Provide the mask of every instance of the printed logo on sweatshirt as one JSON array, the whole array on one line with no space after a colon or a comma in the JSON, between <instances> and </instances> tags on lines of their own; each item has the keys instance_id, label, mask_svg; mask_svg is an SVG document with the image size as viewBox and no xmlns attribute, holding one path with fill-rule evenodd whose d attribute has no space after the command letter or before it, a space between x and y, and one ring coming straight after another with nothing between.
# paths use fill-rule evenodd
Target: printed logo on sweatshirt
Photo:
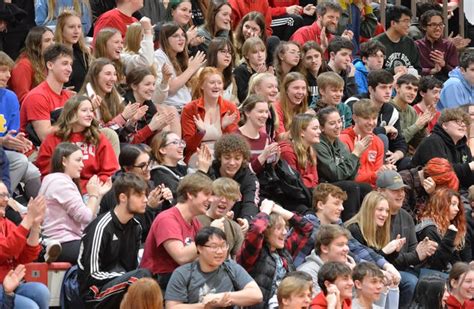
<instances>
[{"instance_id":1,"label":"printed logo on sweatshirt","mask_svg":"<svg viewBox=\"0 0 474 309\"><path fill-rule=\"evenodd\" d=\"M377 151L373 150L369 150L368 153L368 161L372 163L375 163L377 155Z\"/></svg>"},{"instance_id":2,"label":"printed logo on sweatshirt","mask_svg":"<svg viewBox=\"0 0 474 309\"><path fill-rule=\"evenodd\" d=\"M96 150L96 146L94 145L82 142L76 142L75 144L80 148L83 154L83 160L88 160L89 158L89 154L91 157L95 157Z\"/></svg>"},{"instance_id":3,"label":"printed logo on sweatshirt","mask_svg":"<svg viewBox=\"0 0 474 309\"><path fill-rule=\"evenodd\" d=\"M408 68L408 67L412 66L410 59L404 53L396 52L394 53L393 53L388 57L386 61L385 68L394 68L398 66L404 66Z\"/></svg>"},{"instance_id":4,"label":"printed logo on sweatshirt","mask_svg":"<svg viewBox=\"0 0 474 309\"><path fill-rule=\"evenodd\" d=\"M112 241L118 240L118 238L114 233L113 236Z\"/></svg>"},{"instance_id":5,"label":"printed logo on sweatshirt","mask_svg":"<svg viewBox=\"0 0 474 309\"><path fill-rule=\"evenodd\" d=\"M6 133L7 131L7 125L6 127L7 122L3 114L0 114L0 133Z\"/></svg>"}]
</instances>

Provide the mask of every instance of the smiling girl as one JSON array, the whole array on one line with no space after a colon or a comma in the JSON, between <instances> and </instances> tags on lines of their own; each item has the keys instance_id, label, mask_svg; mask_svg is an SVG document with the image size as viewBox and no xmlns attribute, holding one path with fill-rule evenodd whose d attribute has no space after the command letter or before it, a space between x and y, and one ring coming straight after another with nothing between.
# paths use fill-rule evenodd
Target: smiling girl
<instances>
[{"instance_id":1,"label":"smiling girl","mask_svg":"<svg viewBox=\"0 0 474 309\"><path fill-rule=\"evenodd\" d=\"M217 68L222 74L224 78L224 83L223 98L234 103L238 106L239 100L237 94L237 85L232 73L234 66L234 49L229 39L225 38L217 37L210 42L207 54L208 60L206 65Z\"/></svg>"},{"instance_id":2,"label":"smiling girl","mask_svg":"<svg viewBox=\"0 0 474 309\"><path fill-rule=\"evenodd\" d=\"M212 39L218 37L223 37L227 38L232 37L231 32L231 17L232 9L230 5L227 0L210 0L205 24L199 27L197 31L197 35L204 38L204 42L197 47L206 53L207 53L209 45Z\"/></svg>"}]
</instances>

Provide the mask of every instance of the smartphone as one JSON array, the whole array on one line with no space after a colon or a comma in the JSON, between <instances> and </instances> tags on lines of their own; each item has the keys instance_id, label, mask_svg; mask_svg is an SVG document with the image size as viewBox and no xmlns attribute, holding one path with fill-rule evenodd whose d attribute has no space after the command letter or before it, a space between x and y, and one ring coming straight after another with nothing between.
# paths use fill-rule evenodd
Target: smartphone
<instances>
[{"instance_id":1,"label":"smartphone","mask_svg":"<svg viewBox=\"0 0 474 309\"><path fill-rule=\"evenodd\" d=\"M89 98L92 100L92 98L96 96L95 91L93 89L92 85L89 83L87 83L86 87L86 91ZM98 108L94 108L97 121L101 119L100 109Z\"/></svg>"}]
</instances>

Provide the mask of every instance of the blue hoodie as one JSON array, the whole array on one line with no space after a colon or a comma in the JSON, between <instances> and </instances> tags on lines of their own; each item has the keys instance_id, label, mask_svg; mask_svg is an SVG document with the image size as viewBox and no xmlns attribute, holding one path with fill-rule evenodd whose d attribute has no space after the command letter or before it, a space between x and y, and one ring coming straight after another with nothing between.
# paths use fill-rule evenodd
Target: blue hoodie
<instances>
[{"instance_id":1,"label":"blue hoodie","mask_svg":"<svg viewBox=\"0 0 474 309\"><path fill-rule=\"evenodd\" d=\"M355 74L355 80L357 87L359 95L360 94L368 93L368 84L367 79L368 71L361 59L354 59L353 63L356 69Z\"/></svg>"},{"instance_id":2,"label":"blue hoodie","mask_svg":"<svg viewBox=\"0 0 474 309\"><path fill-rule=\"evenodd\" d=\"M443 88L441 92L440 99L437 105L437 109L440 111L447 108L453 108L472 103L474 103L474 85L469 84L469 83L464 77L459 67L457 67L449 73L449 79L444 83Z\"/></svg>"}]
</instances>

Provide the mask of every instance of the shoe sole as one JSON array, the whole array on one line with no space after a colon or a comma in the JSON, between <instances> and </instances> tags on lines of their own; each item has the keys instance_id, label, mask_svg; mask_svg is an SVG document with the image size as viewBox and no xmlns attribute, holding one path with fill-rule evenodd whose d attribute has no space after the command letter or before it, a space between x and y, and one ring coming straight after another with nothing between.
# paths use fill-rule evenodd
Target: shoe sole
<instances>
[{"instance_id":1,"label":"shoe sole","mask_svg":"<svg viewBox=\"0 0 474 309\"><path fill-rule=\"evenodd\" d=\"M57 260L57 259L61 253L61 249L62 249L60 245L55 244L50 247L46 255L45 256L45 262L47 263L51 263Z\"/></svg>"}]
</instances>

